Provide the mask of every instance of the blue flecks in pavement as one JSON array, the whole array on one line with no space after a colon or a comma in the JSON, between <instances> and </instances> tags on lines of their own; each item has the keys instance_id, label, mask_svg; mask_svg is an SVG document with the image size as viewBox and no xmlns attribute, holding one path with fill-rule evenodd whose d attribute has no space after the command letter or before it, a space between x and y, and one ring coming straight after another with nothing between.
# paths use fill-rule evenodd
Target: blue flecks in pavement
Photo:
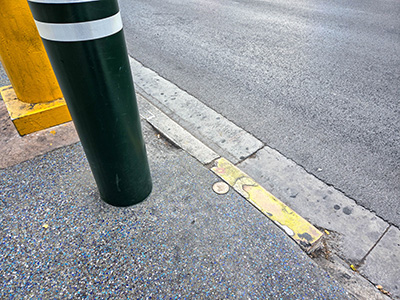
<instances>
[{"instance_id":1,"label":"blue flecks in pavement","mask_svg":"<svg viewBox=\"0 0 400 300\"><path fill-rule=\"evenodd\" d=\"M153 139L150 129L144 125L154 184L152 195L141 204L126 208L113 207L101 201L80 144L63 148L5 170L0 170L0 229L0 299L51 299L56 298L73 299L347 299L346 292L324 272L319 269L285 234L242 198L232 191L225 195L218 195L212 192L212 186L218 179L185 153L167 145L160 139Z\"/></svg>"}]
</instances>

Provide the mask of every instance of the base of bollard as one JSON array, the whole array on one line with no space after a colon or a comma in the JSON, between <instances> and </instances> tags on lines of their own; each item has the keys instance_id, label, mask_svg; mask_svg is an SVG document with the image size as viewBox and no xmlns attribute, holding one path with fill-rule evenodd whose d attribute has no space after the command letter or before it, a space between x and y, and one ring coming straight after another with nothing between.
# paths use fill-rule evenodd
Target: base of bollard
<instances>
[{"instance_id":1,"label":"base of bollard","mask_svg":"<svg viewBox=\"0 0 400 300\"><path fill-rule=\"evenodd\" d=\"M118 199L114 198L112 199L104 197L101 194L100 196L101 200L110 205L116 207L128 207L139 204L147 200L150 196L152 192L153 186L152 188L152 184L150 184L149 191L143 194L146 195L139 198L140 200L136 199L138 198L127 200Z\"/></svg>"},{"instance_id":2,"label":"base of bollard","mask_svg":"<svg viewBox=\"0 0 400 300\"><path fill-rule=\"evenodd\" d=\"M12 121L21 136L68 122L72 120L66 104L63 98L43 103L37 103L35 104L23 102L18 99L12 86L0 87L0 92Z\"/></svg>"}]
</instances>

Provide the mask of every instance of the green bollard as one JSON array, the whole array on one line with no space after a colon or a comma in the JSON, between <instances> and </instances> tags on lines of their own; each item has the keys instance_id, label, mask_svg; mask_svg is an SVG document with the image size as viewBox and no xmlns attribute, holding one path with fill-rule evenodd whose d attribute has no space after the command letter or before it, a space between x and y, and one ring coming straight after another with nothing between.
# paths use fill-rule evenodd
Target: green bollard
<instances>
[{"instance_id":1,"label":"green bollard","mask_svg":"<svg viewBox=\"0 0 400 300\"><path fill-rule=\"evenodd\" d=\"M141 202L150 194L152 187L150 172L144 143L142 135L140 121L130 67L117 0L28 0L37 27L66 101L102 198L106 202L115 206L128 206Z\"/></svg>"}]
</instances>

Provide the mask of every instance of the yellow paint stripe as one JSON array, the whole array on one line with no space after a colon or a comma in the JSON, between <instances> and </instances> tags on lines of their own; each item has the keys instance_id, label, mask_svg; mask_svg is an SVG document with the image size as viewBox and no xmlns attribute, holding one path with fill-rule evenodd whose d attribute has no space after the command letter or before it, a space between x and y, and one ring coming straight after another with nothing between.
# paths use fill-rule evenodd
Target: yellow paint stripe
<instances>
[{"instance_id":1,"label":"yellow paint stripe","mask_svg":"<svg viewBox=\"0 0 400 300\"><path fill-rule=\"evenodd\" d=\"M71 121L71 117L66 104L63 98L58 99L44 103L39 103L33 104L20 101L17 97L14 90L11 86L8 86L0 88L1 97L2 96L11 119L20 135L24 135L41 130L67 122Z\"/></svg>"},{"instance_id":2,"label":"yellow paint stripe","mask_svg":"<svg viewBox=\"0 0 400 300\"><path fill-rule=\"evenodd\" d=\"M216 166L211 169L214 173L220 177L270 219L278 225L308 253L318 247L323 234L311 224L271 194L245 173L224 158L221 158L216 161Z\"/></svg>"}]
</instances>

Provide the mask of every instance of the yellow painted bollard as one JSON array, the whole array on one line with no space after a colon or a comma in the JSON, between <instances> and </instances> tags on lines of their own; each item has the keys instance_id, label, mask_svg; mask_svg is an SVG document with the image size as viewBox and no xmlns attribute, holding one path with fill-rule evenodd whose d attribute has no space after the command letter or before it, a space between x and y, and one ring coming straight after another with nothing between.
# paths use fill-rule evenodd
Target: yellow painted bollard
<instances>
[{"instance_id":1,"label":"yellow painted bollard","mask_svg":"<svg viewBox=\"0 0 400 300\"><path fill-rule=\"evenodd\" d=\"M1 7L0 12L0 60L12 85L0 88L0 91L10 116L19 133L23 135L57 125L71 120L71 118L58 83L51 66L26 0L0 0Z\"/></svg>"}]
</instances>

